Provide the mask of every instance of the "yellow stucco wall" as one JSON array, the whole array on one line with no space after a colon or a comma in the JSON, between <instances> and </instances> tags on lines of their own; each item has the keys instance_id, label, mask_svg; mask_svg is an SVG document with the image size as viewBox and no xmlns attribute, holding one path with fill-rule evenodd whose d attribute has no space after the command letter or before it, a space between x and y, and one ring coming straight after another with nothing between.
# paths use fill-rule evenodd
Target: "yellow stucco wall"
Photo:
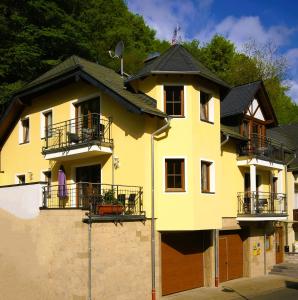
<instances>
[{"instance_id":1,"label":"yellow stucco wall","mask_svg":"<svg viewBox=\"0 0 298 300\"><path fill-rule=\"evenodd\" d=\"M144 194L143 199L150 203L149 193L150 173L150 131L155 130L157 119L146 115L139 115L129 112L121 105L94 87L83 83L76 83L51 92L32 100L32 104L24 109L21 118L28 117L30 121L30 138L29 143L23 144L19 144L19 124L16 125L3 147L1 155L2 156L1 167L4 173L0 175L0 184L4 185L16 183L16 174L26 174L26 182L34 182L43 180L42 171L50 169L52 173L53 184L56 184L58 169L62 163L65 168L69 184L75 181L75 167L94 164L101 164L102 168L101 173L103 183L112 184L112 154L99 155L87 158L85 154L80 155L79 159L67 158L58 161L50 160L46 160L41 153L44 141L41 137L41 112L52 108L53 118L53 124L71 119L72 115L71 110L72 103L78 99L99 93L101 105L101 113L103 117L112 117L113 122L111 130L114 143L114 155L119 158L119 168L115 169L114 176L114 180L115 184L143 186L144 190Z\"/></svg>"},{"instance_id":2,"label":"yellow stucco wall","mask_svg":"<svg viewBox=\"0 0 298 300\"><path fill-rule=\"evenodd\" d=\"M219 92L217 87L209 84L205 81L196 79L190 76L152 76L138 83L137 88L146 93L157 100L157 106L160 110L164 110L164 94L163 90L165 85L184 85L184 118L173 118L171 121L171 127L168 132L160 135L155 141L155 177L156 183L155 187L157 227L158 230L191 230L221 228L221 212L218 208L220 204L220 193L219 188L221 163L220 162L220 107ZM186 192L165 192L165 158L183 158L185 161L185 180ZM201 192L200 166L201 160L205 160L213 162L215 166L215 193L205 194ZM214 101L214 124L208 123L200 120L200 89L212 94Z\"/></svg>"}]
</instances>

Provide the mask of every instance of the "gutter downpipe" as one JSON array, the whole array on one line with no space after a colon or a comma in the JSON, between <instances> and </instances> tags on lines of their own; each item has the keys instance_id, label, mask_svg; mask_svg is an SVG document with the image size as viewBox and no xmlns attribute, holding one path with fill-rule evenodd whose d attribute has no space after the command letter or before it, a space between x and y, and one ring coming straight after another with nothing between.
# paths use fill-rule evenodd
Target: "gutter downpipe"
<instances>
[{"instance_id":1,"label":"gutter downpipe","mask_svg":"<svg viewBox=\"0 0 298 300\"><path fill-rule=\"evenodd\" d=\"M295 160L297 156L296 152L295 151L294 156L290 161L286 163L285 170L285 189L286 199L288 203L288 183L287 185L288 181L287 179L288 165L289 165ZM285 239L287 250L289 246L288 243L288 224L289 223L285 222ZM287 211L288 209L288 204L287 206Z\"/></svg>"},{"instance_id":2,"label":"gutter downpipe","mask_svg":"<svg viewBox=\"0 0 298 300\"><path fill-rule=\"evenodd\" d=\"M214 245L214 254L215 272L215 286L218 287L219 285L219 247L218 243L219 239L219 230L217 229L215 229L213 233L214 241L213 239ZM222 146L228 142L230 138L231 137L227 134L224 134L226 138L225 139L222 143L221 141L221 146Z\"/></svg>"},{"instance_id":3,"label":"gutter downpipe","mask_svg":"<svg viewBox=\"0 0 298 300\"><path fill-rule=\"evenodd\" d=\"M155 276L155 211L154 186L154 137L158 135L170 127L170 123L171 119L172 118L168 117L165 119L167 123L163 126L151 134L151 264L152 286L152 300L156 300Z\"/></svg>"},{"instance_id":4,"label":"gutter downpipe","mask_svg":"<svg viewBox=\"0 0 298 300\"><path fill-rule=\"evenodd\" d=\"M230 138L229 134L224 134L226 138L225 139L222 143L221 141L221 146L222 146L228 142Z\"/></svg>"}]
</instances>

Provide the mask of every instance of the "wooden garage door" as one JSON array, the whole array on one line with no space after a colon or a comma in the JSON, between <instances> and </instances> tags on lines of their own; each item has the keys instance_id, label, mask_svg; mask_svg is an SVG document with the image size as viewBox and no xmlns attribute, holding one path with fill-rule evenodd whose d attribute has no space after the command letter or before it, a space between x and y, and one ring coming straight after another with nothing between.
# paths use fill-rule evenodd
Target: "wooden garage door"
<instances>
[{"instance_id":1,"label":"wooden garage door","mask_svg":"<svg viewBox=\"0 0 298 300\"><path fill-rule=\"evenodd\" d=\"M220 232L219 239L219 281L222 282L238 278L243 277L243 241L240 232L234 231L224 231Z\"/></svg>"},{"instance_id":2,"label":"wooden garage door","mask_svg":"<svg viewBox=\"0 0 298 300\"><path fill-rule=\"evenodd\" d=\"M194 232L180 232L162 233L161 238L162 283L162 294L166 295L177 292L204 286L203 263L203 252L205 248L209 246L210 241L208 233L209 232L198 231Z\"/></svg>"}]
</instances>

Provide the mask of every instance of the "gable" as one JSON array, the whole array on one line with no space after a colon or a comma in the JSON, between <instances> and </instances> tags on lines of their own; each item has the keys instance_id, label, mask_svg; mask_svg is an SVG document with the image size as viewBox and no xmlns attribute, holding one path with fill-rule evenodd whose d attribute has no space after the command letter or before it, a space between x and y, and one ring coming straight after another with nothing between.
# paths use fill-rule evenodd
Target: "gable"
<instances>
[{"instance_id":1,"label":"gable","mask_svg":"<svg viewBox=\"0 0 298 300\"><path fill-rule=\"evenodd\" d=\"M266 120L262 111L261 106L259 102L255 97L249 106L248 110L246 111L246 115L251 117L262 121L266 121Z\"/></svg>"},{"instance_id":2,"label":"gable","mask_svg":"<svg viewBox=\"0 0 298 300\"><path fill-rule=\"evenodd\" d=\"M277 119L268 95L266 91L265 87L262 81L258 81L246 84L232 88L228 94L223 100L221 104L221 120L228 120L233 119L237 116L246 116L257 119L261 121L267 122L268 125L273 126L277 126L278 124Z\"/></svg>"}]
</instances>

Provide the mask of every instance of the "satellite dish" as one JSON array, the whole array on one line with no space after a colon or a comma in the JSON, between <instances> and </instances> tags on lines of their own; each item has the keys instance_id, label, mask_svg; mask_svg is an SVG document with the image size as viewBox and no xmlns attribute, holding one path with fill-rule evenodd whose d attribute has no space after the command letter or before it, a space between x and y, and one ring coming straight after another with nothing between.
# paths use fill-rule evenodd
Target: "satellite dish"
<instances>
[{"instance_id":1,"label":"satellite dish","mask_svg":"<svg viewBox=\"0 0 298 300\"><path fill-rule=\"evenodd\" d=\"M114 59L115 58L119 59L120 57L121 65L121 76L123 77L124 72L123 69L123 57L124 45L123 41L119 41L116 46L115 49L114 55L110 49L108 52L110 56L110 57Z\"/></svg>"},{"instance_id":2,"label":"satellite dish","mask_svg":"<svg viewBox=\"0 0 298 300\"><path fill-rule=\"evenodd\" d=\"M116 46L115 49L115 57L120 58L121 58L124 50L124 45L123 41L119 41Z\"/></svg>"}]
</instances>

